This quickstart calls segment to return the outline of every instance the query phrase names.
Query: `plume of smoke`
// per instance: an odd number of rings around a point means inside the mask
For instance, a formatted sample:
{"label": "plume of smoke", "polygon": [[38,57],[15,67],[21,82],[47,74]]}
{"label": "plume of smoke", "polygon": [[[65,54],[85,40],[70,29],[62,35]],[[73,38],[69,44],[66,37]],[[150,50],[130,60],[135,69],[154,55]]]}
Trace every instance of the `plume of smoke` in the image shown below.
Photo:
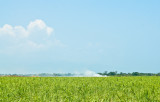
{"label": "plume of smoke", "polygon": [[74,76],[77,77],[102,77],[104,76],[100,75],[93,71],[88,70],[83,73],[75,73]]}

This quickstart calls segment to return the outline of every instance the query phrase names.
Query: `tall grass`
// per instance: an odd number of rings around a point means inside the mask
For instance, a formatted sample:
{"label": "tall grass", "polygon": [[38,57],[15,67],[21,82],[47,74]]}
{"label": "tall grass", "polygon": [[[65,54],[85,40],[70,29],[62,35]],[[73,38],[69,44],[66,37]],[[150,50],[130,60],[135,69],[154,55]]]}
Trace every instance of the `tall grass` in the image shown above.
{"label": "tall grass", "polygon": [[71,101],[78,102],[130,102],[134,102],[138,101],[143,102],[152,101],[159,102],[160,100],[160,77],[0,77],[0,102],[73,102]]}

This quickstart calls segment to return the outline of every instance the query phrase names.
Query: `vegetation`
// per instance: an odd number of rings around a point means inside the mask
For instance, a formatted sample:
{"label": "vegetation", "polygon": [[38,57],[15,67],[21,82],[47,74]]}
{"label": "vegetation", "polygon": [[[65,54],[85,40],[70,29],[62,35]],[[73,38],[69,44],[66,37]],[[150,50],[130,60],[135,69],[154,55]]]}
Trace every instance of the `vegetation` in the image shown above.
{"label": "vegetation", "polygon": [[[23,77],[21,76],[26,77],[34,76],[41,77],[54,77],[61,76],[59,77],[64,76],[87,76],[83,74],[85,73],[77,73],[79,74],[75,73],[41,73],[39,74],[0,74],[0,76],[18,76]],[[140,72],[125,73],[122,72],[118,73],[117,71],[113,71],[109,72],[106,71],[102,73],[98,73],[99,75],[106,76],[160,76],[160,73],[138,73]]]}
{"label": "vegetation", "polygon": [[105,71],[104,73],[97,73],[101,75],[112,76],[160,76],[160,73],[140,73],[138,72],[126,73],[121,72],[119,73],[116,71],[109,72]]}
{"label": "vegetation", "polygon": [[32,76],[39,77],[51,77],[64,76],[74,76],[77,74],[65,73],[51,73],[53,74],[49,73],[42,73],[38,74],[0,74],[0,76],[9,76],[13,77],[11,76],[24,77],[34,77]]}
{"label": "vegetation", "polygon": [[156,76],[150,76],[152,77],[144,76],[138,77],[140,76],[136,77],[0,77],[0,102],[73,102],[71,101],[78,102],[138,102],[159,102],[160,100],[160,77]]}

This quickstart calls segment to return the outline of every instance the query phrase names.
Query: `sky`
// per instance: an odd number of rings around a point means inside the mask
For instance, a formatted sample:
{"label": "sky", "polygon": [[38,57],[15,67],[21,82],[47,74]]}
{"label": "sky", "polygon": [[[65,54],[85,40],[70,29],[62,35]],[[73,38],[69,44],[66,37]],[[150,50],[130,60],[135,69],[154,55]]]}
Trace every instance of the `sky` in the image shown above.
{"label": "sky", "polygon": [[0,0],[0,74],[9,73],[67,73],[82,72],[86,70],[90,70],[96,72],[112,71],[125,72],[149,72],[156,73],[160,72],[160,4],[160,0],[22,0]]}

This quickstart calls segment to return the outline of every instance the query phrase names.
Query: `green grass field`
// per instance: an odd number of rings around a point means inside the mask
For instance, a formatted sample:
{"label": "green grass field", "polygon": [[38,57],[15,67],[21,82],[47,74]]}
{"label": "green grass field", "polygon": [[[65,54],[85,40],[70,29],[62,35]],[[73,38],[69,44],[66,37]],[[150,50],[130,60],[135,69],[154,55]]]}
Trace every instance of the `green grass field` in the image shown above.
{"label": "green grass field", "polygon": [[160,77],[0,77],[0,102],[149,102],[153,101],[156,102],[160,102]]}

